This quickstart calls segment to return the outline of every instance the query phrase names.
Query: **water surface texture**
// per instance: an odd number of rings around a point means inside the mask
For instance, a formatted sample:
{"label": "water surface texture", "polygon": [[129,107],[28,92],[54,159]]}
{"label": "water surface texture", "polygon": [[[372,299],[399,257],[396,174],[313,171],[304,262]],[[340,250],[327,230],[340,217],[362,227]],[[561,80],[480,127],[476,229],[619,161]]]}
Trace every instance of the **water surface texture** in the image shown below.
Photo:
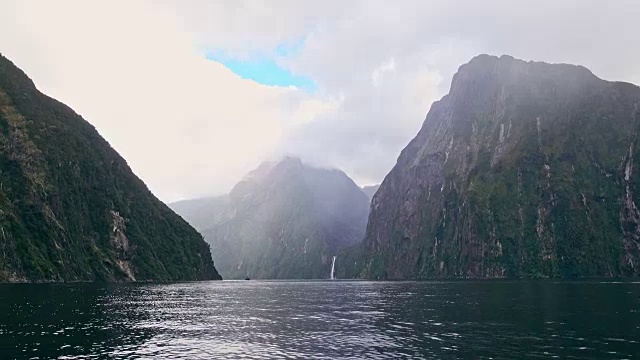
{"label": "water surface texture", "polygon": [[363,282],[329,281],[292,282],[246,281],[230,281],[174,284],[66,285],[36,284],[0,285],[0,358],[71,359],[107,358],[114,359],[142,358],[191,359],[265,359],[288,358],[321,359],[356,358],[388,359],[417,358],[630,358],[640,353],[640,283],[627,282],[479,281],[429,282]]}

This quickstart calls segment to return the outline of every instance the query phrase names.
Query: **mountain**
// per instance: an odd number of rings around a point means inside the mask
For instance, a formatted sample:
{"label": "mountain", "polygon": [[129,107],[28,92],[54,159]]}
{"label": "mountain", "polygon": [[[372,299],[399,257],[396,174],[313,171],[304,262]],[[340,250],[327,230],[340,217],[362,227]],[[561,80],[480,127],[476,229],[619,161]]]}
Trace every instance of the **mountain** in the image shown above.
{"label": "mountain", "polygon": [[347,175],[340,170],[315,168],[302,163],[300,159],[288,157],[278,162],[266,162],[248,174],[231,190],[229,206],[214,227],[204,232],[205,238],[211,245],[217,267],[225,278],[316,278],[328,278],[331,270],[332,256],[341,249],[361,241],[364,235],[369,207],[369,199]]}
{"label": "mountain", "polygon": [[336,266],[339,276],[394,279],[433,278],[640,276],[640,181],[639,170],[640,88],[628,83],[603,81],[581,66],[520,61],[508,56],[497,57],[480,55],[461,67],[453,79],[449,93],[433,104],[418,134],[401,153],[394,167],[384,180],[372,202],[367,231],[361,247],[338,259]]}
{"label": "mountain", "polygon": [[372,200],[375,194],[380,186],[380,184],[375,185],[365,186],[361,188],[363,192],[367,195],[370,200]]}
{"label": "mountain", "polygon": [[119,156],[91,125],[67,106],[39,92],[30,79],[7,59],[0,55],[0,281],[73,281],[192,280],[220,279],[212,261],[209,248],[198,233],[152,194],[141,180],[135,176],[123,158]]}
{"label": "mountain", "polygon": [[217,222],[226,209],[229,203],[229,195],[222,195],[220,196],[216,196],[192,199],[184,200],[168,204],[171,209],[179,215],[197,230],[201,232],[210,227]]}

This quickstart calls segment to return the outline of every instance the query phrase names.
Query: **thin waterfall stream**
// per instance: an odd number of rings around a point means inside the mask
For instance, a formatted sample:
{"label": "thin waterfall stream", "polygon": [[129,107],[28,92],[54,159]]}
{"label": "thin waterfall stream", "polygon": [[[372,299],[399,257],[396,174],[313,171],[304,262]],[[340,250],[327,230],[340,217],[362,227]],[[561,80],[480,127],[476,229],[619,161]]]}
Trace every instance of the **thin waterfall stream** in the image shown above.
{"label": "thin waterfall stream", "polygon": [[330,279],[333,280],[335,279],[334,275],[335,267],[336,256],[333,256],[332,261],[331,271],[330,275]]}

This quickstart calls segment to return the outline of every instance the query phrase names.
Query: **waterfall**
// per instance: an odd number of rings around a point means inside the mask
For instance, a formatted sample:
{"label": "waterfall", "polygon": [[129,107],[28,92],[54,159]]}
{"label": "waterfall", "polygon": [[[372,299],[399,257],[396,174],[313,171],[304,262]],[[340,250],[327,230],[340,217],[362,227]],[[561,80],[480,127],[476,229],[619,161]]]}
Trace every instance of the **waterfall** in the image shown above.
{"label": "waterfall", "polygon": [[336,256],[333,256],[332,261],[331,271],[330,275],[330,279],[333,280],[335,279],[334,275],[335,267]]}

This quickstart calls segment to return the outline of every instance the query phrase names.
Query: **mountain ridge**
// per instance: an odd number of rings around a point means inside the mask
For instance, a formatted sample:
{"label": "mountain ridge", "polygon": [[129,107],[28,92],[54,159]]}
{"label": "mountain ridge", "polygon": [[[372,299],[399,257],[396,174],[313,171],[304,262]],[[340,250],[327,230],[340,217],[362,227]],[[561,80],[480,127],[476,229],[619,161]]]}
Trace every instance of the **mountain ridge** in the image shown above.
{"label": "mountain ridge", "polygon": [[128,281],[220,279],[211,259],[209,248],[198,233],[153,195],[139,178],[135,176],[125,161],[98,133],[95,128],[66,105],[39,92],[26,74],[5,57],[0,55],[0,238],[1,247],[0,281]]}
{"label": "mountain ridge", "polygon": [[353,181],[342,170],[317,168],[305,164],[298,158],[287,157],[278,162],[263,163],[239,182],[230,193],[230,206],[215,225],[204,232],[205,239],[211,244],[219,270],[227,278],[328,278],[330,272],[331,258],[339,249],[362,241],[368,212],[368,198]]}
{"label": "mountain ridge", "polygon": [[453,77],[450,92],[432,105],[420,131],[402,151],[395,166],[385,178],[372,202],[367,232],[362,247],[343,256],[347,261],[337,261],[339,276],[387,279],[522,277],[638,276],[640,269],[640,214],[637,209],[639,182],[633,175],[634,163],[638,156],[638,141],[640,88],[632,84],[601,80],[583,66],[521,61],[508,56],[479,55],[461,67]]}

